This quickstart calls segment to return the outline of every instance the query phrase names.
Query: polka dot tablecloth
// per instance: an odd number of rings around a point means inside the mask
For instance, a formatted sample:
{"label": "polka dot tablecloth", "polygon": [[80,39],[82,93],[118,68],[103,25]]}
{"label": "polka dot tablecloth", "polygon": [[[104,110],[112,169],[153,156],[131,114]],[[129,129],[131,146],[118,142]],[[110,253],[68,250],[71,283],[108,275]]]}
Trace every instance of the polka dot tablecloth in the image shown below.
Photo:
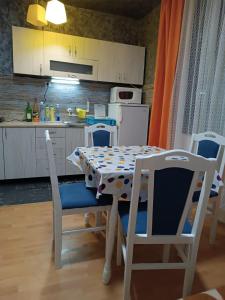
{"label": "polka dot tablecloth", "polygon": [[[97,187],[97,197],[101,194],[112,194],[124,199],[130,198],[133,175],[135,167],[135,157],[139,155],[147,156],[164,151],[161,148],[149,146],[119,146],[115,147],[82,147],[76,148],[72,154],[67,159],[80,168],[85,173],[86,183],[87,187]],[[141,201],[147,199],[147,175],[142,175],[142,179],[140,197]],[[217,192],[219,188],[222,184],[223,185],[220,177],[217,172],[214,177],[214,181],[212,187]],[[201,189],[202,181],[200,178],[195,190]]]}
{"label": "polka dot tablecloth", "polygon": [[[152,154],[161,152],[163,150],[157,147],[145,146],[120,146],[116,147],[84,147],[76,148],[72,154],[66,158],[79,167],[86,175],[86,185],[89,187],[97,187],[97,196],[102,193],[115,195],[120,197],[123,199],[127,199],[131,193],[133,175],[135,167],[135,157],[138,155],[145,155],[147,156]],[[147,194],[147,176],[143,175],[140,198],[144,198],[147,199],[146,192]]]}

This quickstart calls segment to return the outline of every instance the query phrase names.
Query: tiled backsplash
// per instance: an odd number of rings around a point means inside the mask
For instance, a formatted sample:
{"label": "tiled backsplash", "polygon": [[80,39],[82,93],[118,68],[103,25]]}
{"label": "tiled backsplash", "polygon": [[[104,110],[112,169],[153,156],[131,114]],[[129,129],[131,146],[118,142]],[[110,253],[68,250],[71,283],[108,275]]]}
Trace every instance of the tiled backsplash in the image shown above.
{"label": "tiled backsplash", "polygon": [[[15,119],[22,120],[24,116],[24,110],[28,101],[32,104],[36,97],[39,103],[43,99],[46,88],[46,84],[49,80],[35,78],[12,76],[0,77],[0,115],[4,116],[6,120],[11,120]],[[46,96],[47,101],[46,103],[50,105],[60,104],[61,111],[65,111],[69,107],[73,108],[77,107],[81,108],[85,108],[88,100],[90,103],[90,112],[93,113],[93,108],[95,103],[107,104],[109,102],[110,92],[110,88],[114,85],[110,84],[91,82],[83,82],[81,81],[79,85],[67,85],[50,83]]]}

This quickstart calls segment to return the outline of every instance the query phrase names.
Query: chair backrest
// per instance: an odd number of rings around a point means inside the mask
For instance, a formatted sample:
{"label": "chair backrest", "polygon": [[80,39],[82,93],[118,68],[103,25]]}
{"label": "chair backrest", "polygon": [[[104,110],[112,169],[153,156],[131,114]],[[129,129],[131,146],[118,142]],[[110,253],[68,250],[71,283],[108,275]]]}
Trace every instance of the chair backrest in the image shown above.
{"label": "chair backrest", "polygon": [[[149,156],[138,156],[136,159],[135,171],[133,181],[128,231],[128,239],[152,239],[153,237],[170,239],[172,243],[175,239],[181,243],[185,239],[192,239],[200,235],[206,210],[208,198],[216,166],[216,159],[208,159],[195,155],[183,150],[173,150]],[[147,215],[146,222],[146,234],[142,235],[135,234],[137,212],[141,185],[141,179],[147,175],[148,187]],[[190,234],[184,234],[183,231],[192,203],[192,199],[200,172],[204,172],[204,179],[196,212],[192,229]]]}
{"label": "chair backrest", "polygon": [[225,151],[225,137],[224,137],[213,132],[203,132],[205,133],[194,134],[193,133],[189,151],[196,154],[200,155],[206,158],[216,158],[218,163],[217,166],[217,171],[223,179],[224,175]]}
{"label": "chair backrest", "polygon": [[46,129],[45,134],[46,141],[48,160],[49,168],[51,185],[53,202],[54,209],[62,209],[61,204],[59,190],[58,180],[56,170],[56,168],[54,156],[52,142],[50,138],[49,131],[47,130]]}
{"label": "chair backrest", "polygon": [[85,145],[86,147],[91,146],[117,146],[117,126],[111,126],[101,123],[99,123],[94,125],[85,127]]}

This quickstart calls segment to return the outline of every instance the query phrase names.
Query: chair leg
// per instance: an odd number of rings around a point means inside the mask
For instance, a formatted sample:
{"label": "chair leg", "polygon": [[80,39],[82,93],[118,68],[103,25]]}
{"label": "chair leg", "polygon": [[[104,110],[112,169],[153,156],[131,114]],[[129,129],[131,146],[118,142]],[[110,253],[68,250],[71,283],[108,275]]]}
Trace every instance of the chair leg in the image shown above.
{"label": "chair leg", "polygon": [[101,226],[102,222],[101,218],[102,216],[102,212],[96,212],[95,217],[95,219],[96,227]]}
{"label": "chair leg", "polygon": [[218,219],[220,204],[220,199],[218,198],[216,199],[214,199],[212,210],[212,219],[213,217],[210,229],[210,236],[209,240],[210,244],[216,243],[215,242],[216,238],[216,234],[217,230]]}
{"label": "chair leg", "polygon": [[185,297],[191,294],[193,282],[194,281],[195,269],[197,256],[197,252],[196,247],[194,251],[194,246],[188,246],[188,260],[189,262],[187,267],[185,270],[184,282],[183,289],[183,297]]}
{"label": "chair leg", "polygon": [[62,215],[55,217],[54,224],[54,251],[55,257],[54,255],[55,264],[56,268],[60,268],[62,267],[61,262],[62,243]]}
{"label": "chair leg", "polygon": [[171,245],[167,244],[163,246],[163,254],[162,259],[163,263],[167,263],[169,261],[170,253]]}
{"label": "chair leg", "polygon": [[85,213],[84,216],[84,222],[86,227],[90,226],[89,225],[89,219],[90,213]]}
{"label": "chair leg", "polygon": [[126,250],[125,266],[124,281],[124,296],[123,300],[130,300],[130,295],[131,277],[132,268],[133,256],[133,249],[134,245],[133,244],[128,242]]}
{"label": "chair leg", "polygon": [[117,234],[117,255],[116,260],[117,266],[121,266],[122,258],[122,251],[121,247],[122,247],[121,235],[120,220],[118,216],[117,229],[118,227]]}

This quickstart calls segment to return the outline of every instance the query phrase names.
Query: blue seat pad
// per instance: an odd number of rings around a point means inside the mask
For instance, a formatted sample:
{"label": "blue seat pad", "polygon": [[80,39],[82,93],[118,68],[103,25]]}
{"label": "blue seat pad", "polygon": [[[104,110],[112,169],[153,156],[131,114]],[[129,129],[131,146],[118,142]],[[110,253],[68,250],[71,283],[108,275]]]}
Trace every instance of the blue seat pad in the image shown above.
{"label": "blue seat pad", "polygon": [[62,184],[59,186],[59,190],[61,199],[62,209],[67,209],[80,208],[98,206],[102,206],[111,205],[112,203],[112,195],[101,195],[98,200],[97,198],[96,200],[96,189],[90,189],[86,188],[85,182],[78,182],[74,183],[66,184]]}
{"label": "blue seat pad", "polygon": [[[144,234],[146,233],[147,223],[147,202],[140,202],[138,206],[137,220],[136,223],[136,229],[135,233],[138,234]],[[130,202],[126,201],[120,201],[119,204],[118,208],[122,226],[124,235],[125,234],[126,236],[128,231],[129,213],[130,207]],[[192,227],[191,223],[187,220],[184,226],[183,233],[187,233],[185,234],[191,233]],[[169,234],[169,227],[168,229],[168,233],[165,233],[165,230],[163,229],[163,235]],[[153,236],[154,234],[154,225],[153,227]],[[159,231],[158,233],[157,231],[157,235],[160,235]],[[162,228],[163,228],[163,224],[162,223]]]}
{"label": "blue seat pad", "polygon": [[[200,191],[195,191],[197,192],[194,192],[192,200],[194,202],[198,202],[200,195]],[[209,197],[211,198],[219,196],[218,195],[218,193],[216,191],[212,190],[210,192],[210,196]]]}

